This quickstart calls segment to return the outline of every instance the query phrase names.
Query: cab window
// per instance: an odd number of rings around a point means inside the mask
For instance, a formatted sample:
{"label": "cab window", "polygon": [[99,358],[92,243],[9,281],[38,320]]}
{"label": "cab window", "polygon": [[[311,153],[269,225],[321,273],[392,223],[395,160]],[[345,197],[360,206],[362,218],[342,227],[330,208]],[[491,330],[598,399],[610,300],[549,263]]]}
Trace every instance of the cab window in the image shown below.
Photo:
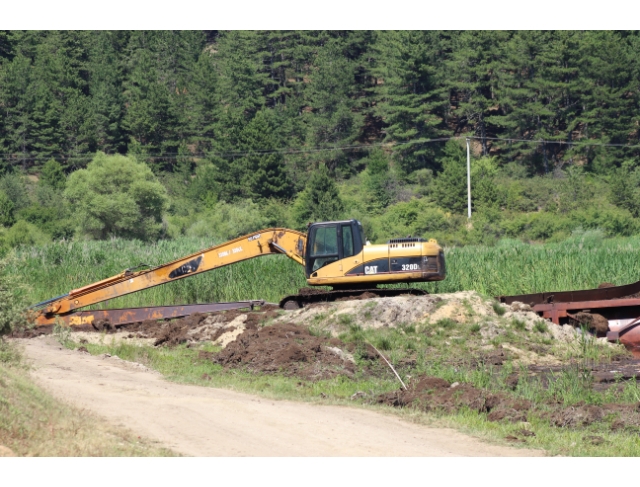
{"label": "cab window", "polygon": [[337,226],[322,226],[314,229],[313,239],[311,249],[311,254],[309,257],[312,261],[311,271],[315,271],[327,264],[338,260],[338,243]]}
{"label": "cab window", "polygon": [[350,225],[343,225],[342,228],[343,255],[344,258],[354,255],[354,245],[352,229]]}

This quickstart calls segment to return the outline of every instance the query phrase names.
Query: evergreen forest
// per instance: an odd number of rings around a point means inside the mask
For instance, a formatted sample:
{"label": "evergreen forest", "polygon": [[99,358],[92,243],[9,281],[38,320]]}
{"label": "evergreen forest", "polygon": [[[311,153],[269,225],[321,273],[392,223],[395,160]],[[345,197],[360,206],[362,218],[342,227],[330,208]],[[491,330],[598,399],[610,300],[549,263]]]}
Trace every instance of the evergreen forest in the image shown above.
{"label": "evergreen forest", "polygon": [[[361,220],[372,243],[407,235],[436,238],[446,246],[491,245],[508,238],[531,242],[557,242],[588,231],[607,237],[640,234],[640,33],[633,31],[0,31],[0,252],[24,245],[35,245],[55,240],[124,238],[151,241],[184,237],[209,238],[213,244],[271,225],[302,229],[311,221],[354,218]],[[471,154],[472,219],[467,218],[467,138]]]}

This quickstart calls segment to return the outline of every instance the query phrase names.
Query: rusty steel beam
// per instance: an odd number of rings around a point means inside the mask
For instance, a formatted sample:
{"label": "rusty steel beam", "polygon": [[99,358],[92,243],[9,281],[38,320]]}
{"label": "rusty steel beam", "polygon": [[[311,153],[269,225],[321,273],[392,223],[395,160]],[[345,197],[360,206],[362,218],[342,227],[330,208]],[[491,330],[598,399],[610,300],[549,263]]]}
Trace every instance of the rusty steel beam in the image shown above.
{"label": "rusty steel beam", "polygon": [[495,299],[506,304],[512,304],[515,300],[532,306],[546,304],[559,303],[597,301],[617,299],[640,293],[640,281],[625,285],[585,290],[569,291],[547,292],[528,294],[509,296],[500,296]]}
{"label": "rusty steel beam", "polygon": [[560,324],[559,319],[567,317],[567,313],[570,311],[591,310],[613,308],[618,308],[631,307],[635,306],[640,307],[640,298],[630,298],[628,299],[611,299],[584,301],[562,302],[555,302],[547,304],[536,304],[532,306],[533,311],[537,312],[545,318],[549,318],[554,324]]}
{"label": "rusty steel beam", "polygon": [[608,315],[609,329],[606,335],[608,341],[621,343],[636,357],[640,358],[640,315],[640,298],[627,298],[625,299],[610,299],[586,301],[556,302],[545,304],[537,304],[532,307],[533,311],[545,318],[551,319],[553,323],[560,324],[560,319],[570,317],[571,312],[585,311]]}
{"label": "rusty steel beam", "polygon": [[196,313],[207,313],[226,310],[249,308],[253,310],[255,306],[261,306],[265,304],[265,300],[218,303],[211,303],[190,305],[116,309],[79,311],[51,318],[51,323],[38,322],[36,326],[45,326],[51,324],[57,319],[70,326],[91,325],[95,323],[108,323],[113,327],[148,320],[179,318]]}

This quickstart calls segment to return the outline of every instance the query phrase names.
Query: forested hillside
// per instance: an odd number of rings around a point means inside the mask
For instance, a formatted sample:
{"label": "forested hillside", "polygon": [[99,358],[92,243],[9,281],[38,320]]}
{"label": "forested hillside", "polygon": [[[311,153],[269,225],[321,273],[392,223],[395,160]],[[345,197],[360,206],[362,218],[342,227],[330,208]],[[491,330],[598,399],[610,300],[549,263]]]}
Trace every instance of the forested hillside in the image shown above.
{"label": "forested hillside", "polygon": [[[575,232],[598,229],[606,235],[630,235],[640,231],[640,34],[636,32],[552,31],[495,32],[343,31],[0,31],[0,219],[3,248],[63,238],[171,238],[183,235],[224,239],[268,225],[302,227],[312,219],[354,217],[363,220],[373,241],[404,234],[435,236],[446,244],[491,243],[506,237],[533,241],[560,240]],[[467,223],[464,137],[471,137],[474,218]]]}

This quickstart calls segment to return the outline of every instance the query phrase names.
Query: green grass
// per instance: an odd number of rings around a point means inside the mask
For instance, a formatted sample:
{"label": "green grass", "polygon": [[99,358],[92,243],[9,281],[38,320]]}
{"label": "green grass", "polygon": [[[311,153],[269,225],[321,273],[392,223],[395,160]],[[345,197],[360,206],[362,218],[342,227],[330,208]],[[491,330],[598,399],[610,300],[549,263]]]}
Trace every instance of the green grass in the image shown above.
{"label": "green grass", "polygon": [[[446,249],[447,278],[441,282],[414,285],[435,293],[475,290],[487,296],[592,288],[605,281],[620,285],[640,280],[639,237],[604,239],[587,234],[560,243],[530,244],[509,240],[492,247],[472,246]],[[216,244],[208,239],[185,237],[151,244],[127,240],[56,242],[40,247],[18,248],[9,259],[6,271],[26,284],[27,301],[35,303],[116,274],[140,263],[159,265]],[[259,299],[274,302],[306,285],[302,267],[283,256],[274,255],[251,260],[112,300],[96,307],[123,307]]]}
{"label": "green grass", "polygon": [[[216,244],[208,239],[182,238],[175,240],[166,240],[151,244],[125,240],[56,242],[40,247],[21,248],[9,260],[7,272],[20,277],[27,287],[28,301],[35,303],[67,292],[72,289],[118,274],[125,269],[142,263],[154,266],[177,259]],[[247,261],[111,300],[95,307],[110,308],[261,299],[273,302],[305,285],[302,266],[283,256],[267,256]]]}

